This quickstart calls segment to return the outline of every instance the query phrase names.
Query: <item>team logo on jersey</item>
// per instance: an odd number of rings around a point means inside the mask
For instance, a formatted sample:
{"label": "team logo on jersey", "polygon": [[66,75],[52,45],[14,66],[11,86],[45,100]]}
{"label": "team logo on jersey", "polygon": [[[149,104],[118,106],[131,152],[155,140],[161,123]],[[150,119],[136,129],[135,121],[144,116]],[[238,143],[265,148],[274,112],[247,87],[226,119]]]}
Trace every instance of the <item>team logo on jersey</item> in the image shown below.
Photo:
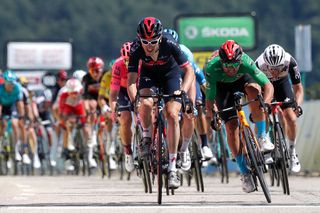
{"label": "team logo on jersey", "polygon": [[206,89],[212,89],[210,87],[210,83],[208,82],[206,82]]}

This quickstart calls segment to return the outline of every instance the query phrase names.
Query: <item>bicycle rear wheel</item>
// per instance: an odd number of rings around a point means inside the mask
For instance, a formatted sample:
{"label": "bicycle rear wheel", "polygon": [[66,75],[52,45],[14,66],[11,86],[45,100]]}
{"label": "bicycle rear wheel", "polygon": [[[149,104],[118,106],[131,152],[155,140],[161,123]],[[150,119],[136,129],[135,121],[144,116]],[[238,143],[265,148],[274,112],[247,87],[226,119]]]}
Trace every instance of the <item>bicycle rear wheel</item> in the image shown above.
{"label": "bicycle rear wheel", "polygon": [[266,199],[268,203],[271,203],[271,197],[270,192],[266,184],[265,178],[263,173],[264,167],[264,159],[260,151],[261,150],[258,150],[254,140],[254,136],[252,130],[247,127],[243,127],[243,132],[247,150],[248,151],[250,167],[251,167],[251,171],[254,176],[257,177],[263,190]]}
{"label": "bicycle rear wheel", "polygon": [[290,195],[289,183],[288,178],[288,172],[287,167],[288,169],[288,163],[286,154],[285,143],[285,139],[283,135],[283,132],[279,124],[276,124],[275,127],[275,131],[276,147],[277,151],[279,154],[279,155],[276,159],[276,167],[278,167],[279,171],[279,178],[282,184],[283,192],[285,194]]}

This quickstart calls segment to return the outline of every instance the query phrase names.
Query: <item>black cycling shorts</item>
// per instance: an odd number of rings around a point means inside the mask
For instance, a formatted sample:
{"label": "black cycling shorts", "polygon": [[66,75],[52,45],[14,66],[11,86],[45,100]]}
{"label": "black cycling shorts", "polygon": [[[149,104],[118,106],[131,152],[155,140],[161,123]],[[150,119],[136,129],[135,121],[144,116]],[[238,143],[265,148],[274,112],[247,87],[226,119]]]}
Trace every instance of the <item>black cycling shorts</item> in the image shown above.
{"label": "black cycling shorts", "polygon": [[[216,101],[218,109],[220,110],[234,106],[234,101],[233,94],[236,92],[241,92],[245,93],[245,86],[250,83],[255,83],[254,79],[253,79],[250,75],[246,74],[234,82],[230,83],[221,82],[217,82],[217,86],[216,90],[217,92],[216,97]],[[235,110],[234,111],[230,111],[224,112],[220,114],[221,118],[226,122],[232,119],[237,117],[237,114]]]}
{"label": "black cycling shorts", "polygon": [[[171,72],[170,75],[164,76],[160,76],[153,73],[147,73],[147,71],[143,73],[141,73],[139,81],[139,90],[147,88],[152,88],[156,87],[157,88],[161,88],[163,93],[166,94],[173,94],[175,91],[180,90],[182,81],[181,76],[179,71],[177,69],[177,72]],[[181,103],[181,99],[179,98],[175,98],[174,100],[180,103]],[[169,99],[165,99],[165,102],[169,101]]]}
{"label": "black cycling shorts", "polygon": [[[118,95],[117,102],[120,106],[127,106],[131,105],[131,103],[127,92],[127,88],[123,87],[120,87],[120,90]],[[130,109],[119,109],[120,113],[122,111],[131,111],[131,107]]]}
{"label": "black cycling shorts", "polygon": [[[276,81],[273,81],[272,83],[274,87],[274,100],[277,101],[281,102],[284,101],[290,101],[288,102],[295,100],[295,97],[293,91],[292,86],[289,80],[288,76],[285,77]],[[284,109],[287,108],[294,108],[295,104],[296,103],[292,103],[288,104],[285,105],[280,107]]]}

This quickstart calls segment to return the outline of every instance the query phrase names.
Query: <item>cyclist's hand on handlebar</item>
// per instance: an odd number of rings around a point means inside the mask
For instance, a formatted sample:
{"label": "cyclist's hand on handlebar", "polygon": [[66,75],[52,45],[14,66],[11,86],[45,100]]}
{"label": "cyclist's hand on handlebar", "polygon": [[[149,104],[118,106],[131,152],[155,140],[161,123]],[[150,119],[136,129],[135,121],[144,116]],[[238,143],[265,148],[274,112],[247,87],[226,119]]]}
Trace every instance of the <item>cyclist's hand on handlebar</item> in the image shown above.
{"label": "cyclist's hand on handlebar", "polygon": [[216,131],[220,130],[221,129],[222,121],[220,117],[217,112],[213,111],[213,120],[211,122],[211,128]]}
{"label": "cyclist's hand on handlebar", "polygon": [[185,114],[185,112],[189,114],[193,114],[193,109],[194,109],[192,101],[190,100],[187,94],[184,90],[178,90],[173,93],[176,95],[181,95],[182,103],[182,110]]}
{"label": "cyclist's hand on handlebar", "polygon": [[303,114],[303,110],[302,110],[301,106],[300,106],[296,104],[294,110],[295,113],[297,117],[299,117]]}

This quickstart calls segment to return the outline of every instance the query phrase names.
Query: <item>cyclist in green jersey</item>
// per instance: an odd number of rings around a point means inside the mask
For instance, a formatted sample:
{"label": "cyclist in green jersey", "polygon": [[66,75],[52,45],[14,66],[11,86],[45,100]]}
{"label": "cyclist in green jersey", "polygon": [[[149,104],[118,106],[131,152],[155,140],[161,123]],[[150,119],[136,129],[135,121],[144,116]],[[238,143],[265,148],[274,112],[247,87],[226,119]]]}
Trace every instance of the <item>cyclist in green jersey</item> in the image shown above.
{"label": "cyclist in green jersey", "polygon": [[[232,40],[228,40],[219,47],[218,53],[209,60],[206,70],[206,78],[207,82],[206,95],[206,102],[207,116],[212,119],[214,111],[219,110],[233,106],[234,104],[233,94],[236,92],[244,92],[249,100],[256,98],[259,93],[263,90],[264,100],[266,103],[270,103],[272,99],[274,90],[272,85],[264,73],[257,68],[253,60],[248,55],[244,53],[240,45]],[[253,182],[251,174],[250,174],[243,156],[239,150],[239,128],[236,111],[230,111],[221,114],[221,118],[225,121],[228,143],[233,155],[236,160],[240,170],[243,191],[248,192],[253,192],[255,188]],[[257,135],[262,151],[269,151],[275,148],[274,147],[267,135],[265,117],[263,111],[260,107],[257,101],[250,104],[250,110],[258,131]]]}

